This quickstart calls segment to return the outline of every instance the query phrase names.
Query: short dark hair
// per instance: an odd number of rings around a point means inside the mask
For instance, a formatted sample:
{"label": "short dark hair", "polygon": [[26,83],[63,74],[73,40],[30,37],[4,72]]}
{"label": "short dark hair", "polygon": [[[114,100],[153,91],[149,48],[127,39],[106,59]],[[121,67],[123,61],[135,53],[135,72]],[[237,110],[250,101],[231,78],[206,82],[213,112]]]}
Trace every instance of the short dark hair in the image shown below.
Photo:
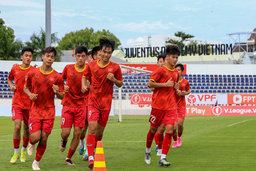
{"label": "short dark hair", "polygon": [[87,55],[91,55],[92,54],[92,50],[90,50]]}
{"label": "short dark hair", "polygon": [[56,48],[54,47],[49,46],[49,47],[44,48],[42,52],[43,55],[47,54],[45,53],[49,53],[53,52],[55,57],[57,54]]}
{"label": "short dark hair", "polygon": [[176,64],[175,68],[180,67],[180,68],[182,71],[183,73],[184,69],[184,67],[181,63],[177,63],[179,64]]}
{"label": "short dark hair", "polygon": [[180,51],[179,47],[175,44],[171,45],[168,45],[166,48],[166,53],[169,55],[178,55],[179,56],[180,55]]}
{"label": "short dark hair", "polygon": [[88,48],[87,47],[83,45],[84,46],[78,46],[75,51],[75,56],[78,52],[80,54],[84,52],[85,52],[86,56],[88,53]]}
{"label": "short dark hair", "polygon": [[157,63],[162,57],[164,62],[165,60],[165,58],[167,54],[165,53],[161,53],[163,54],[158,55],[157,59]]}
{"label": "short dark hair", "polygon": [[105,37],[103,37],[99,39],[100,49],[102,50],[104,46],[107,48],[112,48],[112,53],[114,51],[115,43],[116,42],[112,40]]}
{"label": "short dark hair", "polygon": [[100,52],[100,46],[96,46],[92,49],[91,53],[92,51],[92,58],[94,59],[93,55],[94,56],[95,54],[96,56],[99,50]]}
{"label": "short dark hair", "polygon": [[22,54],[21,52],[22,55],[27,51],[31,52],[33,55],[34,51],[31,47],[24,47],[22,50]]}

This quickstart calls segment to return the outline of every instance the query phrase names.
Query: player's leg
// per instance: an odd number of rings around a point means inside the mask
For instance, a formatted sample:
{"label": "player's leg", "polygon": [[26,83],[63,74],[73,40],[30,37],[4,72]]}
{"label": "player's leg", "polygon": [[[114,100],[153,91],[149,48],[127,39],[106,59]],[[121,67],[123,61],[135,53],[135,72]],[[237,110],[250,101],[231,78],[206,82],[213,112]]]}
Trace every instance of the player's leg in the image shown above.
{"label": "player's leg", "polygon": [[[86,106],[84,110],[85,120],[85,125],[83,129],[82,130],[80,137],[79,153],[81,156],[83,153],[85,149],[86,151],[86,143],[85,138],[88,126],[88,121],[87,116],[88,110],[88,106]],[[86,157],[88,161],[88,153],[87,156],[83,156],[83,161]],[[87,151],[86,152],[87,154]]]}
{"label": "player's leg", "polygon": [[41,130],[42,128],[40,140],[37,147],[36,156],[34,161],[32,165],[33,170],[40,170],[39,165],[39,163],[46,149],[47,143],[48,138],[51,133],[54,123],[54,119],[49,119],[45,120],[42,120],[41,124],[42,122]]}
{"label": "player's leg", "polygon": [[88,156],[89,163],[88,167],[91,169],[93,168],[94,160],[94,156],[95,140],[96,130],[98,123],[100,112],[98,109],[93,106],[88,106],[88,112],[87,116],[88,120],[88,127],[87,144]]}
{"label": "player's leg", "polygon": [[178,122],[175,122],[173,133],[173,138],[174,142],[172,148],[177,148],[177,132]]}
{"label": "player's leg", "polygon": [[20,160],[21,162],[25,162],[26,160],[26,150],[29,142],[29,138],[30,136],[28,123],[29,117],[29,110],[24,110],[23,108],[23,146],[21,150],[21,155]]}
{"label": "player's leg", "polygon": [[72,110],[73,108],[67,106],[63,106],[62,110],[61,121],[61,128],[62,130],[61,135],[62,141],[61,139],[60,147],[59,147],[61,152],[64,152],[65,150],[69,135],[70,135],[71,130],[73,122],[74,116],[73,117],[73,112]]}
{"label": "player's leg", "polygon": [[157,136],[156,140],[157,138],[158,145],[158,149],[157,156],[161,156],[162,152],[162,147],[164,136],[165,128],[165,124],[162,124],[158,127],[157,132],[155,135],[156,138]]}
{"label": "player's leg", "polygon": [[78,146],[81,133],[83,126],[84,128],[85,122],[85,116],[84,109],[86,108],[75,108],[74,115],[74,128],[73,137],[71,142],[70,147],[68,154],[66,158],[65,164],[70,165],[75,165],[71,160],[72,157],[76,150],[77,146]]}
{"label": "player's leg", "polygon": [[[87,161],[88,161],[88,152],[85,138],[88,127],[88,122],[87,120],[85,126],[82,131],[86,132],[85,133],[82,142],[81,140],[81,136],[80,138],[80,142],[81,148],[79,145],[79,152],[81,155],[80,150],[81,149],[83,149],[83,152],[85,149],[85,154],[83,155],[82,160]],[[82,145],[83,143],[83,147]]]}
{"label": "player's leg", "polygon": [[33,118],[30,118],[29,121],[29,129],[30,135],[29,140],[29,144],[27,148],[27,153],[29,156],[33,155],[35,147],[35,145],[39,140],[40,142],[41,136],[41,127],[42,125],[41,120]]}
{"label": "player's leg", "polygon": [[21,136],[20,134],[21,126],[21,119],[15,119],[14,121],[14,125],[13,140],[14,150],[14,154],[10,161],[10,163],[16,163],[16,162],[19,157],[19,148]]}
{"label": "player's leg", "polygon": [[151,146],[156,132],[161,122],[162,118],[161,116],[162,112],[163,111],[159,110],[152,108],[149,120],[150,124],[150,128],[147,134],[146,148],[144,161],[145,161],[146,164],[150,164],[151,162]]}
{"label": "player's leg", "polygon": [[158,152],[158,142],[157,138],[159,134],[158,131],[159,133],[158,129],[154,137],[154,138],[156,145],[155,153],[156,152]]}
{"label": "player's leg", "polygon": [[184,119],[178,118],[178,136],[177,140],[178,144],[177,142],[177,147],[180,147],[182,142],[181,137],[183,133],[184,127],[183,128]]}
{"label": "player's leg", "polygon": [[159,162],[159,165],[164,166],[170,166],[170,162],[167,161],[166,158],[168,152],[171,145],[173,133],[176,117],[175,117],[177,113],[176,110],[171,110],[169,111],[165,111],[164,116],[163,120],[162,118],[162,123],[165,123],[165,130],[166,132],[165,137],[163,142],[163,146],[161,158]]}

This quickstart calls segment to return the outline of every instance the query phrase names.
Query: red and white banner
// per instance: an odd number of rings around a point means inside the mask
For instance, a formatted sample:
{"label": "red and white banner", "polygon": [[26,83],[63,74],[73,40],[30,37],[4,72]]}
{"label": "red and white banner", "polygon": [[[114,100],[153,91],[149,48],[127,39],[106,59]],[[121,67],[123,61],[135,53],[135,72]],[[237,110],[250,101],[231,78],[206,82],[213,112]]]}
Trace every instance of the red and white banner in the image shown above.
{"label": "red and white banner", "polygon": [[[152,71],[156,70],[158,68],[157,64],[119,64],[122,65],[130,67],[137,69]],[[183,75],[186,75],[187,73],[187,66],[185,65],[183,65],[184,67]],[[134,73],[134,74],[138,72],[134,70],[131,72]],[[124,72],[128,69],[124,69],[123,67],[122,71]]]}
{"label": "red and white banner", "polygon": [[228,94],[228,104],[256,104],[256,94]]}
{"label": "red and white banner", "polygon": [[211,108],[213,107],[209,106],[187,106],[186,109],[186,116],[202,115],[212,115]]}
{"label": "red and white banner", "polygon": [[232,116],[237,115],[256,115],[256,106],[215,106],[217,107],[212,107],[212,114],[215,115],[228,115]]}
{"label": "red and white banner", "polygon": [[147,104],[151,105],[152,99],[152,94],[131,94],[131,104],[136,104],[140,105],[143,104]]}
{"label": "red and white banner", "polygon": [[227,104],[227,94],[191,94],[187,96],[185,96],[186,100],[187,105],[188,104],[192,104],[196,105],[200,104],[209,105],[215,105],[216,103],[219,104]]}

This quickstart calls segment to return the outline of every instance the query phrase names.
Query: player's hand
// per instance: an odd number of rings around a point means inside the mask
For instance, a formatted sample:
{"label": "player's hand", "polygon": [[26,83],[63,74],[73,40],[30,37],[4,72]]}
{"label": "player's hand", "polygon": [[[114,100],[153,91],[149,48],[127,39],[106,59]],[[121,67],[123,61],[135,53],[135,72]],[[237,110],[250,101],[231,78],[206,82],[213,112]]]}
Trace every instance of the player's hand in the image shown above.
{"label": "player's hand", "polygon": [[180,96],[185,96],[186,94],[186,92],[184,91],[182,91]]}
{"label": "player's hand", "polygon": [[115,78],[113,73],[108,73],[107,77],[110,81],[114,82]]}
{"label": "player's hand", "polygon": [[37,99],[38,94],[31,93],[30,96],[29,96],[32,101],[33,101]]}
{"label": "player's hand", "polygon": [[89,89],[91,85],[90,84],[89,80],[87,80],[86,83],[87,89]]}
{"label": "player's hand", "polygon": [[11,89],[12,92],[15,92],[16,91],[16,87],[14,86],[12,86]]}
{"label": "player's hand", "polygon": [[182,94],[181,90],[176,90],[176,94],[180,96],[181,96],[181,92]]}
{"label": "player's hand", "polygon": [[54,93],[60,92],[59,91],[59,86],[54,84],[53,83],[53,88],[52,86]]}
{"label": "player's hand", "polygon": [[166,82],[166,87],[173,87],[174,85],[174,81],[172,81],[172,78],[170,79]]}
{"label": "player's hand", "polygon": [[179,90],[179,82],[175,83],[174,89],[177,90]]}
{"label": "player's hand", "polygon": [[65,85],[64,88],[65,93],[67,93],[69,90],[69,86]]}
{"label": "player's hand", "polygon": [[155,88],[150,88],[151,91],[154,92]]}
{"label": "player's hand", "polygon": [[87,91],[88,91],[88,87],[87,86],[83,86],[81,92],[84,93]]}

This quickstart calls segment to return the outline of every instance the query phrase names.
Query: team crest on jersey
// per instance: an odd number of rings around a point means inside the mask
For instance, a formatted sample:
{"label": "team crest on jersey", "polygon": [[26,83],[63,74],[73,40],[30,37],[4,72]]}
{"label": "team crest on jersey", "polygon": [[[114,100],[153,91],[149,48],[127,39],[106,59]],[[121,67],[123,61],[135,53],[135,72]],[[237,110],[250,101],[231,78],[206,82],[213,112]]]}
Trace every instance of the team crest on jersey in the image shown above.
{"label": "team crest on jersey", "polygon": [[15,74],[18,74],[18,72],[15,72]]}
{"label": "team crest on jersey", "polygon": [[96,72],[98,70],[95,69],[92,71]]}
{"label": "team crest on jersey", "polygon": [[36,74],[35,78],[39,78],[38,74],[37,76]]}
{"label": "team crest on jersey", "polygon": [[169,75],[167,72],[166,75]]}
{"label": "team crest on jersey", "polygon": [[70,72],[70,76],[73,76],[75,74],[71,73]]}
{"label": "team crest on jersey", "polygon": [[53,81],[54,81],[54,78],[52,77],[48,80]]}
{"label": "team crest on jersey", "polygon": [[109,67],[108,72],[112,72],[113,70],[114,69],[110,68]]}

